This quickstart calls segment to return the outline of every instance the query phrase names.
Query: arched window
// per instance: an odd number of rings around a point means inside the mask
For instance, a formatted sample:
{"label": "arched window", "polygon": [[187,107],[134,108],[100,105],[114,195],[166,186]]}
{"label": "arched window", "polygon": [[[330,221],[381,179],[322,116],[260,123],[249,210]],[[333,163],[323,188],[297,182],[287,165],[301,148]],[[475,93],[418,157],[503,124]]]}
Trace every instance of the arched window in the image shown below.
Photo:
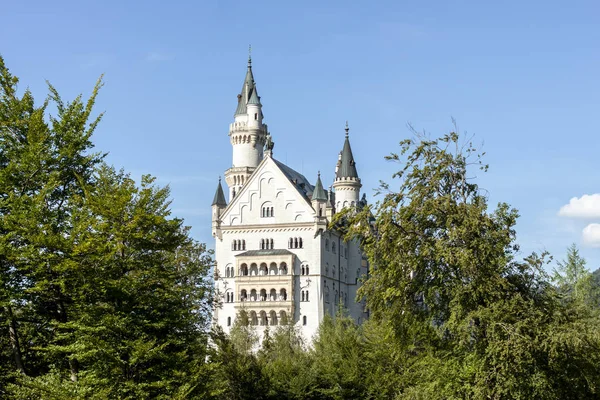
{"label": "arched window", "polygon": [[270,325],[275,326],[276,326],[278,321],[277,320],[277,315],[276,311],[272,310],[270,313]]}
{"label": "arched window", "polygon": [[278,269],[277,264],[274,262],[270,264],[269,269],[269,275],[277,275]]}
{"label": "arched window", "polygon": [[263,203],[261,210],[261,217],[266,218],[273,217],[274,215],[274,208],[269,201],[265,203]]}
{"label": "arched window", "polygon": [[304,274],[309,275],[309,268],[307,265],[305,271],[306,273]]}
{"label": "arched window", "polygon": [[240,275],[243,276],[248,276],[249,274],[249,273],[248,269],[247,264],[242,264],[240,267]]}
{"label": "arched window", "polygon": [[227,326],[231,326],[231,317],[228,317],[227,320]]}
{"label": "arched window", "polygon": [[307,291],[309,290],[305,291],[305,301],[307,301],[308,303],[309,299],[309,291]]}
{"label": "arched window", "polygon": [[242,250],[246,250],[246,244],[245,240],[242,240]]}
{"label": "arched window", "polygon": [[274,242],[272,238],[271,237],[269,244],[270,242],[270,249],[274,249]]}
{"label": "arched window", "polygon": [[260,325],[262,326],[264,326],[268,325],[267,319],[267,315],[265,311],[261,311],[260,314]]}
{"label": "arched window", "polygon": [[257,295],[257,291],[254,289],[252,289],[250,295],[250,300],[253,301],[257,301],[258,299]]}
{"label": "arched window", "polygon": [[325,245],[326,251],[329,251],[329,241],[327,238],[325,241]]}
{"label": "arched window", "polygon": [[247,299],[247,292],[244,288],[242,291],[241,289],[240,297],[240,301],[246,301]]}
{"label": "arched window", "polygon": [[234,240],[232,242],[232,250],[236,251],[237,249],[237,242],[238,241]]}
{"label": "arched window", "polygon": [[298,248],[298,238],[294,238],[294,248]]}
{"label": "arched window", "polygon": [[293,248],[293,238],[290,238],[288,244],[288,248],[291,248],[289,249]]}
{"label": "arched window", "polygon": [[329,288],[326,284],[325,289],[325,299],[326,303],[329,303]]}
{"label": "arched window", "polygon": [[258,274],[258,267],[256,263],[252,263],[250,267],[250,275],[253,276],[257,276]]}
{"label": "arched window", "polygon": [[277,299],[277,294],[276,289],[271,289],[270,291],[269,300],[272,301],[276,301]]}
{"label": "arched window", "polygon": [[260,294],[260,301],[266,301],[267,297],[267,293],[265,289],[261,289]]}
{"label": "arched window", "polygon": [[303,290],[301,293],[301,301],[305,301],[305,293]]}
{"label": "arched window", "polygon": [[265,244],[264,239],[261,239],[260,244],[260,249],[263,250],[265,249]]}
{"label": "arched window", "polygon": [[299,248],[303,248],[303,245],[302,238],[299,238],[298,240],[299,246]]}
{"label": "arched window", "polygon": [[325,275],[328,275],[329,273],[329,265],[330,264],[326,263],[325,270]]}
{"label": "arched window", "polygon": [[303,325],[307,325],[307,317],[305,316],[303,316]]}
{"label": "arched window", "polygon": [[258,325],[258,319],[257,315],[255,311],[251,311],[250,314],[250,325],[254,326]]}
{"label": "arched window", "polygon": [[280,288],[279,299],[282,301],[286,301],[287,299],[287,293],[286,289],[282,288],[281,290]]}
{"label": "arched window", "polygon": [[302,264],[301,269],[301,275],[305,275],[305,268]]}
{"label": "arched window", "polygon": [[284,262],[283,261],[280,265],[279,270],[279,274],[282,275],[287,275],[288,271],[287,268],[287,264]]}
{"label": "arched window", "polygon": [[280,311],[280,324],[283,325],[287,325],[288,321],[287,319],[287,315],[285,311]]}
{"label": "arched window", "polygon": [[334,242],[332,242],[331,249],[332,247],[332,251],[335,255],[336,251],[336,247]]}
{"label": "arched window", "polygon": [[259,275],[264,276],[268,275],[268,271],[266,263],[261,263],[260,268]]}

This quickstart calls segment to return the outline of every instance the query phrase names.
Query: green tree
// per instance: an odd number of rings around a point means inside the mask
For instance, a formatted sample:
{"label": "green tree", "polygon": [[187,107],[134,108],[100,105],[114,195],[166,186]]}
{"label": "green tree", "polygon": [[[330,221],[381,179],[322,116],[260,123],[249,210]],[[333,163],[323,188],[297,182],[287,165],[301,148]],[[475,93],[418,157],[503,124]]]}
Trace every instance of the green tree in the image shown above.
{"label": "green tree", "polygon": [[580,254],[575,243],[568,247],[566,259],[558,262],[552,277],[554,282],[564,294],[576,301],[593,305],[597,305],[599,298],[597,287],[594,283],[593,275],[586,267],[586,261]]}
{"label": "green tree", "polygon": [[[561,304],[544,271],[545,257],[534,254],[518,262],[514,228],[518,212],[501,202],[493,212],[488,210],[487,197],[470,177],[477,170],[487,170],[477,149],[469,142],[463,143],[457,133],[451,133],[434,140],[422,136],[401,142],[401,152],[387,158],[404,164],[394,177],[401,180],[396,192],[383,183],[384,198],[374,207],[370,205],[351,218],[347,238],[359,238],[373,267],[359,294],[366,299],[375,319],[391,322],[398,352],[406,357],[407,368],[398,396],[440,398],[575,398],[595,394],[598,386],[598,371],[594,366],[598,337],[592,334],[593,322],[568,313]],[[562,356],[561,347],[570,354],[569,360]],[[586,328],[577,332],[576,326],[583,323]]]}

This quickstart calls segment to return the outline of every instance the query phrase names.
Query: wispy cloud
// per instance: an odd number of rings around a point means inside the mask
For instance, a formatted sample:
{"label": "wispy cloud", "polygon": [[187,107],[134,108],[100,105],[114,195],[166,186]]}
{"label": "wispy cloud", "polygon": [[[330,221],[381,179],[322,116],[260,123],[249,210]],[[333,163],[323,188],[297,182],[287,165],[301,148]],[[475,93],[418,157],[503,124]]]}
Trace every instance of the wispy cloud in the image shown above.
{"label": "wispy cloud", "polygon": [[112,54],[100,52],[91,52],[79,54],[75,56],[78,64],[80,68],[86,69],[93,68],[105,68],[109,66],[114,62],[115,56]]}
{"label": "wispy cloud", "polygon": [[174,55],[160,52],[150,52],[146,54],[145,60],[149,62],[161,62],[173,60],[175,58]]}
{"label": "wispy cloud", "polygon": [[569,203],[561,207],[558,213],[558,216],[578,218],[600,218],[600,194],[595,194],[589,195],[585,194],[579,198],[575,197],[571,198]]}

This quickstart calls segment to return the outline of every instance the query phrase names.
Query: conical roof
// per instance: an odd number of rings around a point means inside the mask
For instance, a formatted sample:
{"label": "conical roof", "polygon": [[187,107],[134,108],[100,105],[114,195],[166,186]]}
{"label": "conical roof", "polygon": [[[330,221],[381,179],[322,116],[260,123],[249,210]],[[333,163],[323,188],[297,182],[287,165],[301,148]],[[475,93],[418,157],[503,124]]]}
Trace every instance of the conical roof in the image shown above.
{"label": "conical roof", "polygon": [[358,174],[356,168],[356,164],[354,160],[349,140],[349,129],[347,123],[345,129],[346,133],[344,145],[342,150],[340,159],[338,162],[338,167],[336,175],[337,178],[358,178]]}
{"label": "conical roof", "polygon": [[246,114],[247,110],[246,106],[252,95],[255,90],[255,84],[253,75],[252,70],[251,59],[249,56],[247,70],[241,92],[238,96],[238,103],[235,115]]}
{"label": "conical roof", "polygon": [[249,100],[247,104],[255,104],[260,105],[260,98],[257,94],[257,90],[255,85]]}
{"label": "conical roof", "polygon": [[320,178],[320,174],[319,172],[316,184],[312,194],[312,200],[327,201],[327,194],[323,188],[323,186]]}
{"label": "conical roof", "polygon": [[219,181],[212,204],[213,207],[215,205],[220,206],[227,206],[223,190],[221,183],[221,179],[219,177]]}

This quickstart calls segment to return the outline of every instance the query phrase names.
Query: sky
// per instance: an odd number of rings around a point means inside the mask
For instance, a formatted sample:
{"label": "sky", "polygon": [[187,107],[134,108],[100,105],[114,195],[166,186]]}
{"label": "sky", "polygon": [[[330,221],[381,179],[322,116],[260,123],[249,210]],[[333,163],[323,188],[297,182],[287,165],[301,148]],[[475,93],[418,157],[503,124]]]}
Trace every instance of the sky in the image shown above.
{"label": "sky", "polygon": [[563,259],[570,243],[577,243],[591,270],[600,267],[600,175],[597,164],[600,147],[600,2],[596,1],[343,1],[74,1],[0,1],[0,53],[13,74],[20,78],[20,89],[29,88],[40,102],[47,95],[46,80],[52,83],[66,100],[89,93],[102,73],[104,82],[95,110],[106,113],[93,138],[97,150],[109,153],[106,161],[131,173],[135,179],[146,173],[156,176],[159,184],[171,186],[173,214],[183,218],[196,239],[212,247],[210,206],[219,176],[232,164],[228,132],[246,70],[248,46],[252,45],[253,70],[266,121],[275,142],[274,157],[303,173],[313,183],[319,170],[326,187],[332,183],[337,156],[343,145],[345,120],[349,121],[351,142],[364,192],[371,201],[380,179],[398,186],[390,177],[401,166],[384,161],[384,156],[399,149],[398,142],[411,136],[409,125],[436,138],[454,129],[452,119],[486,154],[489,172],[476,175],[476,182],[489,193],[490,207],[505,201],[520,211],[517,232],[522,256],[547,250],[558,260]]}

